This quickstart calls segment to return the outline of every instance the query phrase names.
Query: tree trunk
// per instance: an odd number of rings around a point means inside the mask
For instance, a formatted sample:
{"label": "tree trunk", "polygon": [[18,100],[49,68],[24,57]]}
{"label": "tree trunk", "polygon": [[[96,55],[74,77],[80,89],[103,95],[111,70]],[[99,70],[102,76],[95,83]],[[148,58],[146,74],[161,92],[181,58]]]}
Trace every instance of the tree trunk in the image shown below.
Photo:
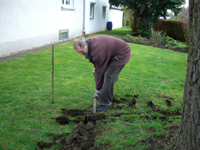
{"label": "tree trunk", "polygon": [[131,26],[133,32],[138,32],[139,20],[139,18],[138,17],[133,15],[131,18],[131,22],[130,26]]}
{"label": "tree trunk", "polygon": [[184,90],[184,93],[182,109],[182,117],[179,128],[175,137],[170,141],[169,148],[175,150],[200,150],[200,0],[190,0],[189,7],[189,17],[190,35],[189,46],[188,59],[187,72]]}

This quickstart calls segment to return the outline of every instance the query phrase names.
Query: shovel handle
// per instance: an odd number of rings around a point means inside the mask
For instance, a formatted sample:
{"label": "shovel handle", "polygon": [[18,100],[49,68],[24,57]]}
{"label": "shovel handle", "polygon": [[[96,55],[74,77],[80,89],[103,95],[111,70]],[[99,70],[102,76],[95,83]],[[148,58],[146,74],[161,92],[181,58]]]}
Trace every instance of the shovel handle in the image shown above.
{"label": "shovel handle", "polygon": [[96,104],[97,100],[98,99],[94,98],[94,102],[93,109],[93,113],[96,113]]}

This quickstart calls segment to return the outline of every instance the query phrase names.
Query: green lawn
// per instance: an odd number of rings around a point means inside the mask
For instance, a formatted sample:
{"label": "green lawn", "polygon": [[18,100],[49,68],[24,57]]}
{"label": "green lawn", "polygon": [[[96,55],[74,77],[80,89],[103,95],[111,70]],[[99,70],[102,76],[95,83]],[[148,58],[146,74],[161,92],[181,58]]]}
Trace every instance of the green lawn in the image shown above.
{"label": "green lawn", "polygon": [[[24,57],[0,63],[0,135],[0,149],[11,149],[24,150],[35,149],[38,141],[49,139],[50,133],[59,134],[69,132],[77,125],[73,123],[63,126],[60,125],[50,117],[57,117],[62,115],[61,108],[74,109],[89,109],[92,113],[93,98],[92,98],[95,88],[94,78],[92,73],[93,69],[93,65],[86,60],[83,56],[79,55],[73,50],[72,43],[67,43],[55,47],[54,82],[54,104],[51,103],[51,49],[44,50],[37,53],[28,55]],[[102,125],[102,133],[97,135],[95,142],[96,147],[101,145],[106,149],[146,149],[148,145],[142,145],[141,141],[150,137],[157,138],[164,134],[170,134],[168,127],[174,124],[178,124],[180,120],[180,115],[174,115],[168,116],[164,121],[160,119],[163,115],[160,111],[167,111],[171,112],[181,110],[187,62],[187,54],[152,47],[129,43],[132,51],[132,56],[130,61],[125,67],[121,73],[118,81],[115,85],[115,95],[116,99],[127,98],[130,102],[133,98],[126,95],[138,95],[137,102],[135,109],[124,104],[118,104],[124,108],[120,109],[115,109],[117,105],[105,113],[106,115],[122,113],[128,113],[132,112],[132,115],[123,115],[120,117],[109,116]],[[106,34],[120,38],[131,30],[128,27],[96,34]],[[147,105],[147,101],[151,101],[159,108],[160,112],[154,112]],[[163,96],[173,98],[171,107],[168,107]],[[156,117],[158,119],[151,119]]]}

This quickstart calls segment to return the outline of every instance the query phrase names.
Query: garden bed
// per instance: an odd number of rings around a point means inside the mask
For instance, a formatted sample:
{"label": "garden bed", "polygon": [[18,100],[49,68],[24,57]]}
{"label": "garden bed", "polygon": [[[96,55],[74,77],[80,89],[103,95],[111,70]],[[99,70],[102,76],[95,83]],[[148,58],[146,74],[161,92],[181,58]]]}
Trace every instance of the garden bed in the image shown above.
{"label": "garden bed", "polygon": [[159,42],[160,43],[156,45],[151,42],[150,40],[146,39],[141,39],[143,40],[137,39],[133,41],[128,41],[124,40],[127,42],[137,44],[148,46],[151,46],[164,49],[175,51],[177,52],[188,53],[188,51],[181,48],[172,48],[174,47],[170,48],[167,48],[166,46],[166,42],[163,41]]}
{"label": "garden bed", "polygon": [[[154,105],[152,101],[147,102],[147,107],[149,107],[153,110],[146,113],[150,114],[154,112],[158,112],[162,114],[162,117],[157,116],[149,117],[149,115],[143,116],[139,115],[142,113],[138,112],[134,112],[106,115],[103,113],[92,114],[92,113],[86,110],[82,110],[66,109],[65,108],[61,109],[63,111],[63,115],[59,117],[53,118],[59,124],[63,126],[69,124],[70,121],[74,123],[78,126],[69,133],[69,132],[57,135],[52,134],[52,141],[50,142],[38,141],[37,144],[38,148],[41,149],[51,148],[52,146],[57,145],[59,150],[75,150],[73,149],[80,150],[92,150],[109,149],[111,148],[109,144],[104,145],[103,142],[101,145],[97,146],[94,145],[95,138],[97,134],[100,135],[102,134],[101,124],[105,124],[107,123],[105,119],[110,116],[114,118],[123,116],[127,116],[136,114],[141,118],[152,119],[156,119],[167,120],[169,116],[174,115],[180,115],[180,111],[176,112],[162,112],[158,106]],[[165,146],[169,144],[170,139],[174,136],[178,128],[178,124],[173,124],[168,129],[168,134],[162,134],[159,138],[152,136],[145,140],[141,140],[139,144],[145,145],[151,149],[161,149],[165,148]],[[136,102],[138,95],[134,95],[130,103],[126,98],[122,98],[119,100],[115,98],[113,100],[113,108],[110,108],[116,110],[122,109],[123,106],[119,105],[122,104],[127,105],[134,110],[136,107]],[[174,99],[166,96],[162,96],[168,107],[171,107]],[[153,128],[149,128],[148,132],[155,132]],[[68,117],[77,117],[77,119],[72,120]],[[112,123],[116,121],[116,119],[112,119]],[[126,119],[125,122],[130,120]],[[170,105],[168,104],[170,100]],[[135,147],[136,145],[131,146]],[[92,105],[90,108],[92,109]],[[129,97],[131,96],[126,96]]]}

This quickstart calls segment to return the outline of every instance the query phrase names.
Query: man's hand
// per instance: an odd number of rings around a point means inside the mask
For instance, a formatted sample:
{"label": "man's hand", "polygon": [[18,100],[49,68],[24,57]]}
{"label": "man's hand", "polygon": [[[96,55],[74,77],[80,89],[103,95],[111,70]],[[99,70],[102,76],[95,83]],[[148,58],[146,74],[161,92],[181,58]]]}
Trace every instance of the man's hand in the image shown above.
{"label": "man's hand", "polygon": [[95,73],[95,68],[93,71],[93,76]]}
{"label": "man's hand", "polygon": [[101,92],[98,90],[96,90],[93,96],[93,98],[97,98],[97,100]]}

